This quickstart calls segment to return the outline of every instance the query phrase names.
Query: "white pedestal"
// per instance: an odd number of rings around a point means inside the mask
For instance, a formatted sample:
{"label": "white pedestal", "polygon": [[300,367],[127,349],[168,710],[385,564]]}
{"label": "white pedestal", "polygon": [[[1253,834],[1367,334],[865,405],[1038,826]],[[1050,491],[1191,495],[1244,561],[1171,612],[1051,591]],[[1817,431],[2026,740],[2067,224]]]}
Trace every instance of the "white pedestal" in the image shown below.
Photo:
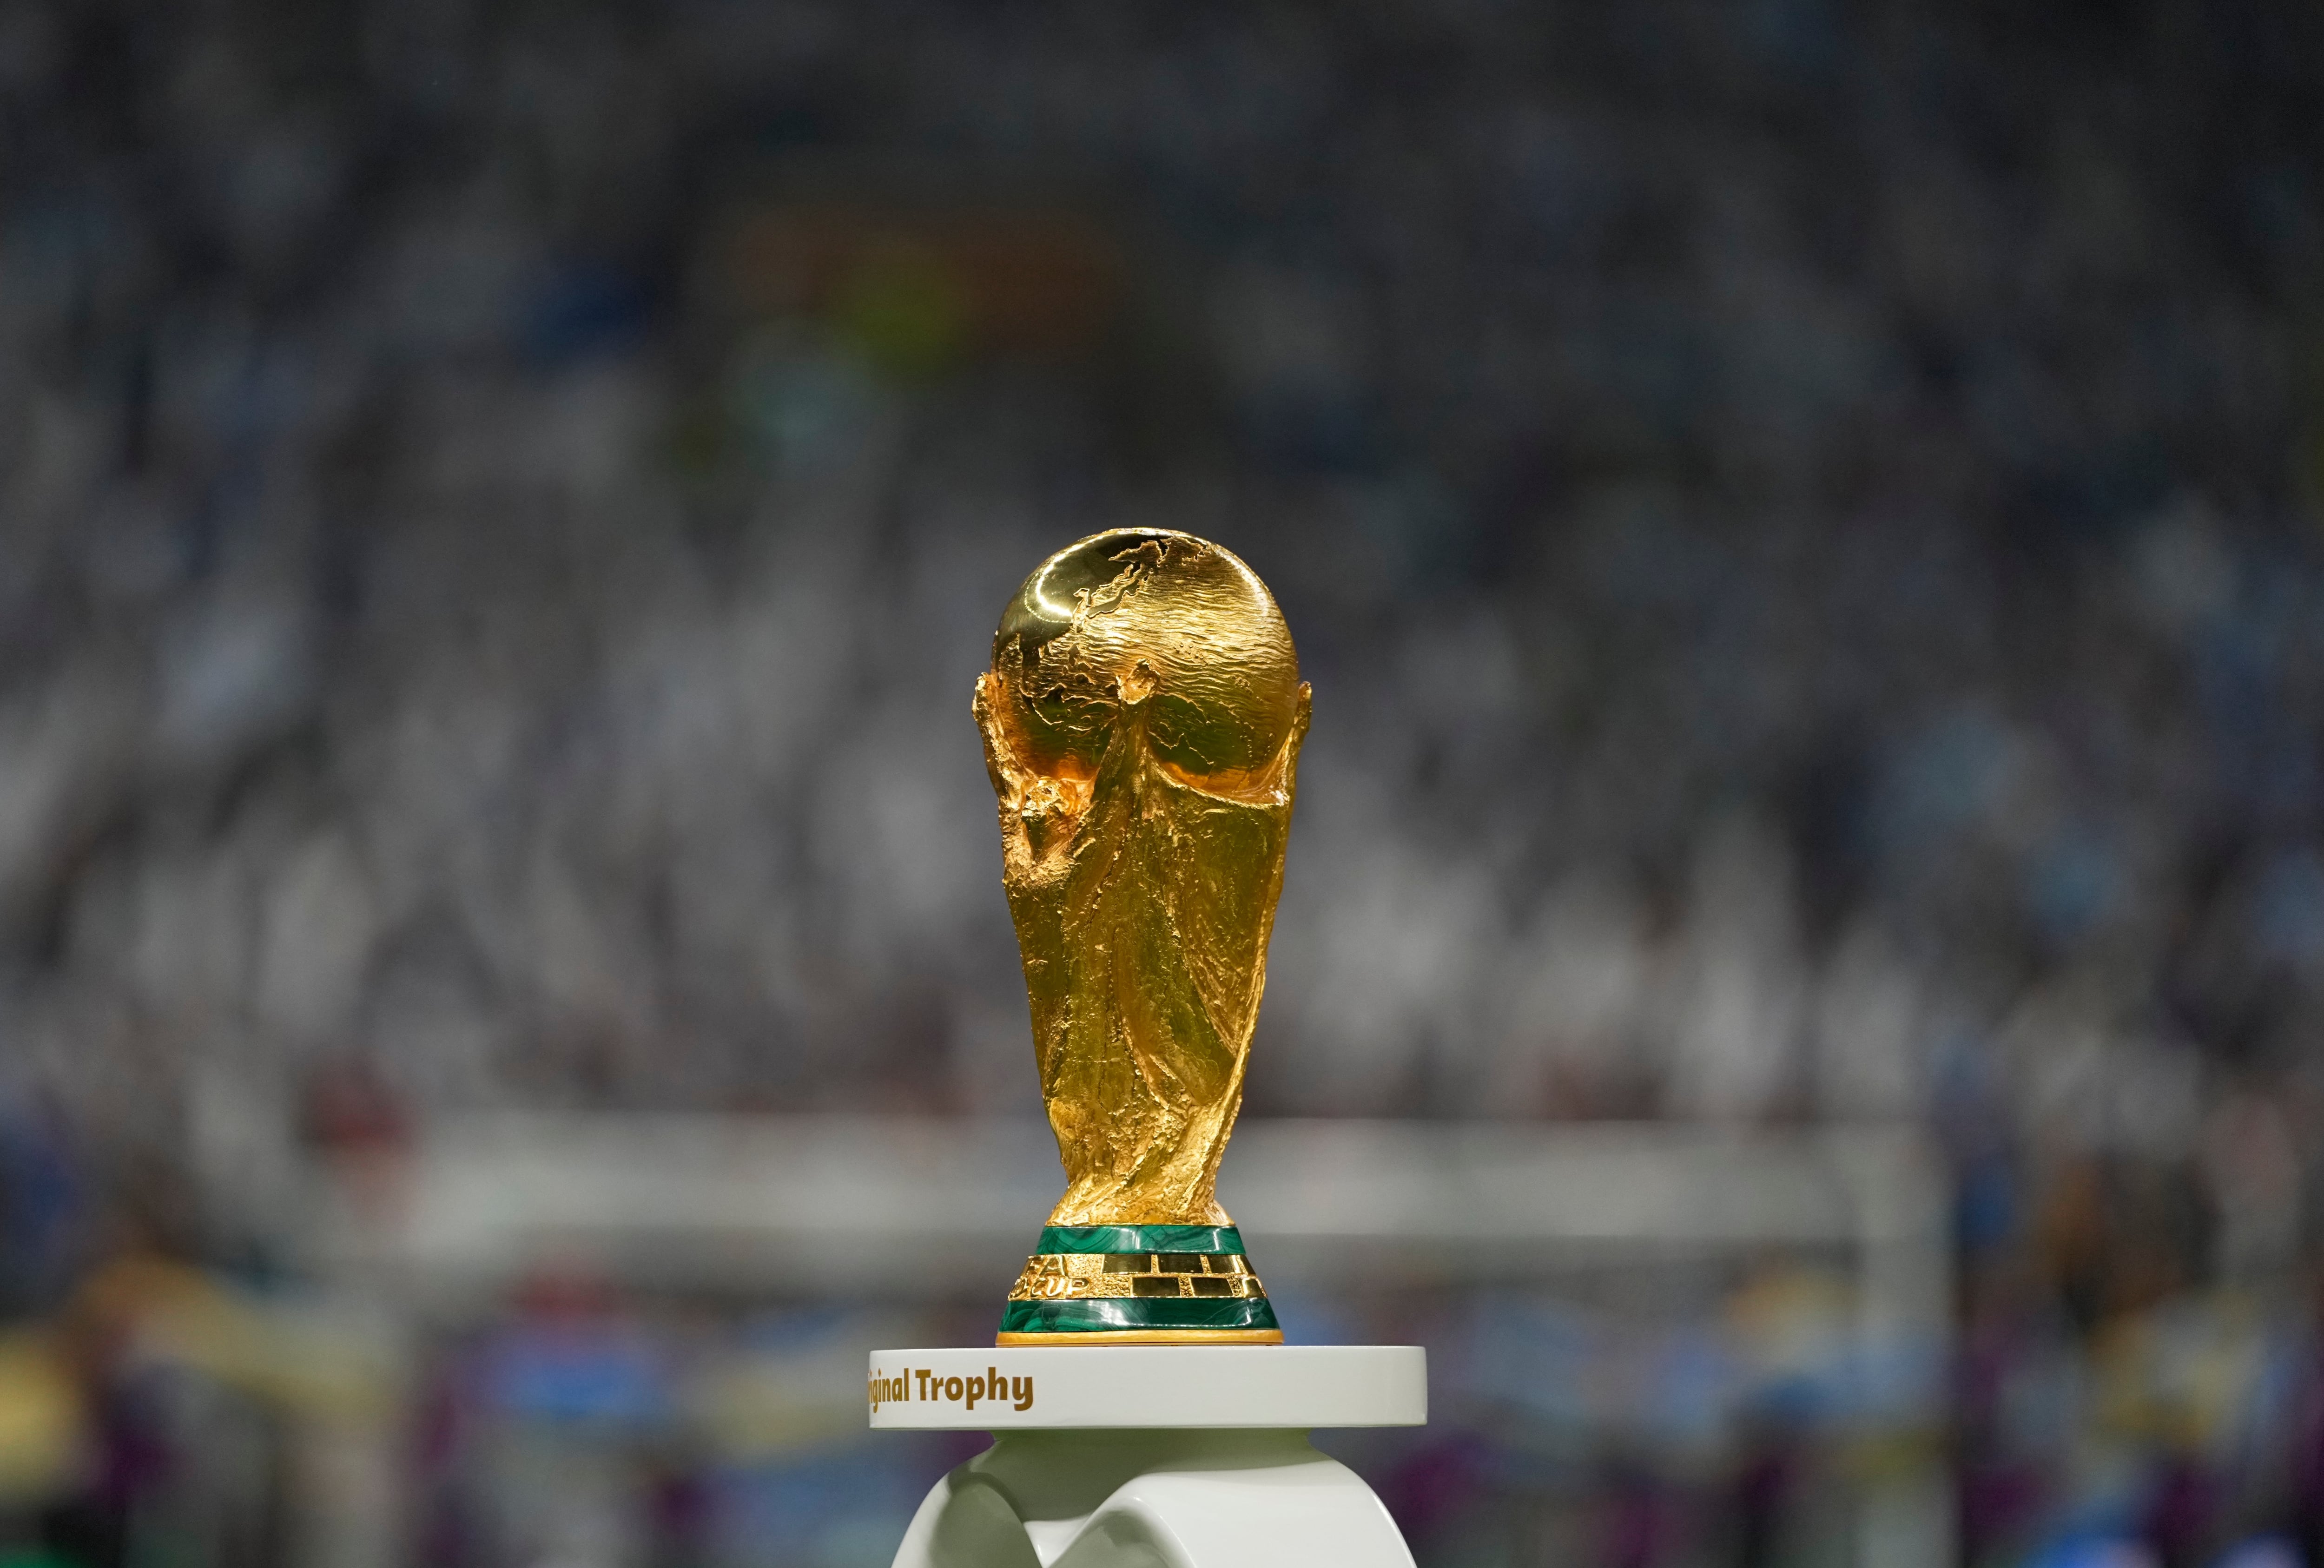
{"label": "white pedestal", "polygon": [[894,1568],[1245,1568],[1314,1563],[1342,1568],[1411,1568],[1412,1559],[1387,1511],[1358,1476],[1311,1447],[1305,1434],[1313,1427],[1419,1425],[1425,1421],[1425,1352],[1416,1347],[1071,1347],[883,1351],[872,1355],[867,1388],[874,1429],[990,1429],[996,1443],[940,1480],[914,1516]]}

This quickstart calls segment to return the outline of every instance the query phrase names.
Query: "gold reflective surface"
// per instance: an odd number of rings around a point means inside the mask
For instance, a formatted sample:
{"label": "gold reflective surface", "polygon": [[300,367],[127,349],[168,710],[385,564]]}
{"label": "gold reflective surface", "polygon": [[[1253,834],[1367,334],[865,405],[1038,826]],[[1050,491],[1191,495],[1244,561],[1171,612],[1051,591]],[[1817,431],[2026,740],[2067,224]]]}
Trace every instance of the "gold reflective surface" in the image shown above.
{"label": "gold reflective surface", "polygon": [[1041,1089],[1068,1180],[1048,1225],[1231,1223],[1213,1195],[1216,1172],[1239,1106],[1259,1001],[1310,699],[1286,627],[1265,585],[1230,551],[1182,532],[1132,529],[1097,535],[1061,550],[1035,570],[1006,610],[973,703],[999,805],[1005,884],[1027,980]]}
{"label": "gold reflective surface", "polygon": [[1260,1282],[1240,1257],[1220,1255],[1203,1259],[1167,1254],[1038,1254],[1031,1257],[1006,1298],[1012,1300],[1050,1300],[1171,1296],[1263,1297],[1266,1294]]}

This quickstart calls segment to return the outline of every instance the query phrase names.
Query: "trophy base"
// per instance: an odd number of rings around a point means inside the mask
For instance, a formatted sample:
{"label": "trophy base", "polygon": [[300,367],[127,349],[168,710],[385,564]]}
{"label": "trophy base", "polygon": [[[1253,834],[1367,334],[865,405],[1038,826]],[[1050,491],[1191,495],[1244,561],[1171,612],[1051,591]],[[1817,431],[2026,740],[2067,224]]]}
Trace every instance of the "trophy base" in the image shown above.
{"label": "trophy base", "polygon": [[1006,1303],[995,1343],[1005,1347],[1070,1344],[1281,1344],[1284,1339],[1260,1282],[1247,1263],[1239,1232],[1231,1226],[1156,1225],[1047,1227]]}

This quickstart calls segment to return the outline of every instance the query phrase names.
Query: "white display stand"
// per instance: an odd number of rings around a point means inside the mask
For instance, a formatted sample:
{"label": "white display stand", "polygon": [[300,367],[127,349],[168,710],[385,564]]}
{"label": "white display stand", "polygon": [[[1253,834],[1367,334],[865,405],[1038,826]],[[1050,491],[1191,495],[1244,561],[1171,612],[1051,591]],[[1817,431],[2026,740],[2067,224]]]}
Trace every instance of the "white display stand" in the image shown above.
{"label": "white display stand", "polygon": [[1342,1568],[1412,1568],[1412,1558],[1387,1510],[1355,1473],[1312,1448],[1305,1434],[1312,1428],[1423,1425],[1425,1420],[1425,1353],[1418,1347],[1068,1346],[1056,1348],[887,1350],[871,1356],[866,1388],[874,1430],[989,1430],[995,1445],[940,1480],[915,1514],[894,1568],[1258,1568],[1314,1563]]}

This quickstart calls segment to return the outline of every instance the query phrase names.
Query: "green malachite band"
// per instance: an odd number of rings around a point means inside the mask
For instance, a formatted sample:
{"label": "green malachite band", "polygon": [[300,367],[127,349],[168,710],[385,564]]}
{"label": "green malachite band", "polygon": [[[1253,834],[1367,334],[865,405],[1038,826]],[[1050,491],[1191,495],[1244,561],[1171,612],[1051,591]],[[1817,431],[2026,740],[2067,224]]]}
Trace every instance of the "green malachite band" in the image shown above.
{"label": "green malachite band", "polygon": [[1245,1250],[1238,1228],[1187,1225],[1102,1225],[1085,1227],[1048,1227],[1042,1230],[1036,1254],[1183,1253],[1243,1254]]}
{"label": "green malachite band", "polygon": [[1274,1330],[1279,1327],[1268,1301],[1262,1297],[1226,1298],[1155,1297],[1006,1302],[1001,1331],[1005,1333],[1062,1333],[1153,1329],[1190,1330]]}

